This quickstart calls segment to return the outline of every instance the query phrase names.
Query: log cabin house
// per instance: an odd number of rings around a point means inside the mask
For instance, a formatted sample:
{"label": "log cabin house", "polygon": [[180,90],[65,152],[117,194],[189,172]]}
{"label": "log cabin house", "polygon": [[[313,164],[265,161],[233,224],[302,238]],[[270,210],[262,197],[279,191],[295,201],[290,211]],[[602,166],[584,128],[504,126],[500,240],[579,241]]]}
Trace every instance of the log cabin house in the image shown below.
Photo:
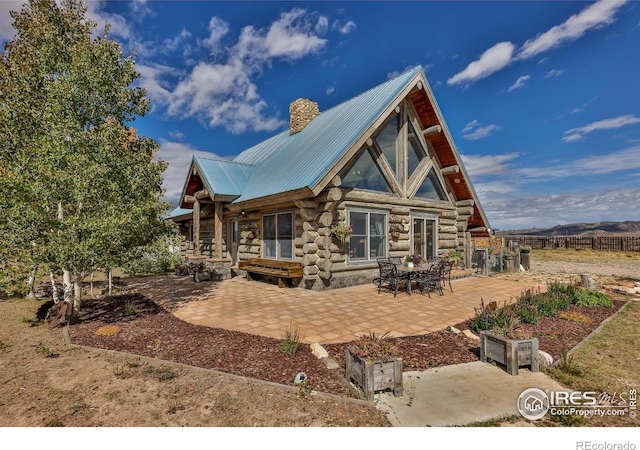
{"label": "log cabin house", "polygon": [[[470,259],[469,245],[474,237],[490,236],[489,225],[422,68],[417,67],[324,112],[320,112],[317,104],[308,99],[299,99],[290,104],[290,129],[244,151],[231,161],[194,156],[184,186],[178,206],[170,215],[186,237],[182,250],[186,256],[205,256],[225,278],[232,273],[244,274],[243,268],[253,259],[287,261],[301,267],[301,276],[294,285],[319,290],[369,282],[378,270],[376,258],[418,254],[428,258],[456,249]],[[343,242],[331,231],[340,224],[351,227],[352,234]]]}

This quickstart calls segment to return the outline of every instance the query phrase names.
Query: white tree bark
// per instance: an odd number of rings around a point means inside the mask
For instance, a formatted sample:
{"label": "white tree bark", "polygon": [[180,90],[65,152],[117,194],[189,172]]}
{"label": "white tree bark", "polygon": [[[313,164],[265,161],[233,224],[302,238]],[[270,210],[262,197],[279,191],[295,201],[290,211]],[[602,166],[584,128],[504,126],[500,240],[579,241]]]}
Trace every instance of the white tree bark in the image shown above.
{"label": "white tree bark", "polygon": [[49,275],[50,281],[52,288],[52,298],[54,302],[56,305],[59,301],[58,291],[57,290],[55,278],[53,271],[50,271]]}

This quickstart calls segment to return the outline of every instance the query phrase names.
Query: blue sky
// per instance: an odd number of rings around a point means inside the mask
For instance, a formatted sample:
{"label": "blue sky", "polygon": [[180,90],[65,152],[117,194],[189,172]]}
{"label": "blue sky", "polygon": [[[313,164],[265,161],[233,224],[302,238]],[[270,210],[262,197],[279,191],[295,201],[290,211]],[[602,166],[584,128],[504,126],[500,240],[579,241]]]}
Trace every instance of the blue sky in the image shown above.
{"label": "blue sky", "polygon": [[[160,157],[171,164],[165,175],[166,199],[176,202],[193,154],[214,154],[227,159],[287,127],[289,102],[301,97],[314,99],[322,112],[412,67],[422,65],[493,229],[544,227],[576,222],[640,220],[640,20],[640,2],[620,0],[545,2],[478,1],[346,2],[271,2],[88,1],[88,16],[100,24],[110,21],[110,36],[120,42],[126,54],[135,49],[140,84],[147,87],[153,110],[133,123],[140,133],[160,142]],[[0,2],[0,36],[4,41],[14,36],[9,10],[18,9],[21,2]]]}

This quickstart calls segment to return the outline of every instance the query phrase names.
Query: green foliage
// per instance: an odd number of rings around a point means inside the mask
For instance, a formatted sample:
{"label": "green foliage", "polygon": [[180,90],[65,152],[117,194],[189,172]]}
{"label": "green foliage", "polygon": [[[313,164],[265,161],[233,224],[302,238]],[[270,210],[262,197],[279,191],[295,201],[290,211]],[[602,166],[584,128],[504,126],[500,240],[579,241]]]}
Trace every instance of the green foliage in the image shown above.
{"label": "green foliage", "polygon": [[158,145],[151,139],[138,135],[128,124],[149,110],[145,89],[131,86],[139,77],[132,57],[125,57],[117,43],[109,38],[106,29],[95,38],[92,32],[96,25],[85,17],[86,8],[80,0],[65,0],[59,5],[53,0],[31,0],[17,12],[12,12],[16,37],[6,45],[0,61],[0,140],[4,143],[0,158],[0,236],[0,273],[16,262],[11,268],[25,272],[39,266],[45,271],[67,269],[78,283],[96,267],[116,267],[135,250],[145,246],[169,230],[169,224],[161,219],[169,206],[159,201],[162,195],[162,173],[167,165],[155,158]]}
{"label": "green foliage", "polygon": [[146,246],[134,250],[121,266],[122,271],[126,274],[132,276],[152,274],[162,274],[170,272],[174,270],[175,266],[179,264],[179,252],[171,251],[178,246],[182,237],[175,235],[170,237],[162,236]]}
{"label": "green foliage", "polygon": [[134,303],[130,301],[127,301],[124,306],[124,312],[125,316],[135,315],[138,312]]}
{"label": "green foliage", "polygon": [[576,293],[574,304],[581,306],[595,306],[611,308],[614,306],[610,298],[606,294],[593,290],[581,290]]}
{"label": "green foliage", "polygon": [[550,294],[563,294],[567,295],[570,300],[574,298],[579,289],[576,285],[572,284],[566,284],[559,282],[556,281],[552,282],[547,282],[547,292]]}
{"label": "green foliage", "polygon": [[177,377],[177,375],[169,370],[166,370],[160,374],[159,380],[162,382],[162,381],[166,381],[171,380]]}
{"label": "green foliage", "polygon": [[547,292],[545,293],[539,293],[535,294],[527,293],[523,295],[519,298],[518,303],[522,305],[530,305],[535,307],[539,316],[554,317],[558,309],[563,310],[568,308],[570,304],[570,300],[567,294],[560,292]]}
{"label": "green foliage", "polygon": [[40,342],[36,348],[36,352],[45,357],[53,358],[59,356],[51,350],[42,342]]}
{"label": "green foliage", "polygon": [[521,320],[515,308],[511,305],[507,305],[506,301],[501,308],[491,308],[485,305],[482,298],[481,303],[479,307],[474,308],[475,312],[475,316],[470,320],[469,327],[472,331],[478,332],[485,331],[491,331],[496,334],[503,335],[508,335],[517,329],[521,325]]}
{"label": "green foliage", "polygon": [[284,354],[289,356],[295,354],[298,350],[300,343],[301,345],[302,339],[300,336],[298,328],[290,327],[282,333],[282,339],[280,343],[279,348],[280,352]]}
{"label": "green foliage", "polygon": [[532,304],[522,303],[517,303],[515,307],[516,312],[520,320],[524,323],[533,324],[537,324],[540,319],[540,314],[536,306]]}

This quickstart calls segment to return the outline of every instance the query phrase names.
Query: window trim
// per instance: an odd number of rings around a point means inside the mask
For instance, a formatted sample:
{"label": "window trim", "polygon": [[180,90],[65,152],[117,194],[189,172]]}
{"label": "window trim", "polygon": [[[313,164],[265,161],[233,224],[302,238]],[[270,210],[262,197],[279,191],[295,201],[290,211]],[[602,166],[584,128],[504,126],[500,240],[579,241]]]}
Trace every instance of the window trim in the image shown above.
{"label": "window trim", "polygon": [[[280,210],[267,212],[262,214],[261,223],[261,258],[274,260],[293,261],[295,260],[295,210],[289,209],[285,210]],[[291,246],[292,250],[291,258],[282,258],[281,251],[280,240],[278,236],[278,216],[288,214],[291,216],[291,227],[292,231]],[[276,218],[276,257],[266,256],[266,243],[264,229],[264,217],[275,216]]]}
{"label": "window trim", "polygon": [[[350,250],[350,238],[345,249],[346,263],[348,265],[369,265],[376,262],[376,258],[383,257],[388,257],[389,251],[389,217],[390,211],[383,209],[352,207],[347,207],[346,212],[347,225],[351,226],[351,213],[362,213],[367,214],[366,228],[367,232],[367,236],[365,246],[365,255],[367,259],[351,261]],[[370,230],[370,214],[376,214],[383,215],[385,223],[383,227],[384,232],[383,236],[384,242],[383,241],[384,254],[371,259],[370,252],[371,239]]]}

